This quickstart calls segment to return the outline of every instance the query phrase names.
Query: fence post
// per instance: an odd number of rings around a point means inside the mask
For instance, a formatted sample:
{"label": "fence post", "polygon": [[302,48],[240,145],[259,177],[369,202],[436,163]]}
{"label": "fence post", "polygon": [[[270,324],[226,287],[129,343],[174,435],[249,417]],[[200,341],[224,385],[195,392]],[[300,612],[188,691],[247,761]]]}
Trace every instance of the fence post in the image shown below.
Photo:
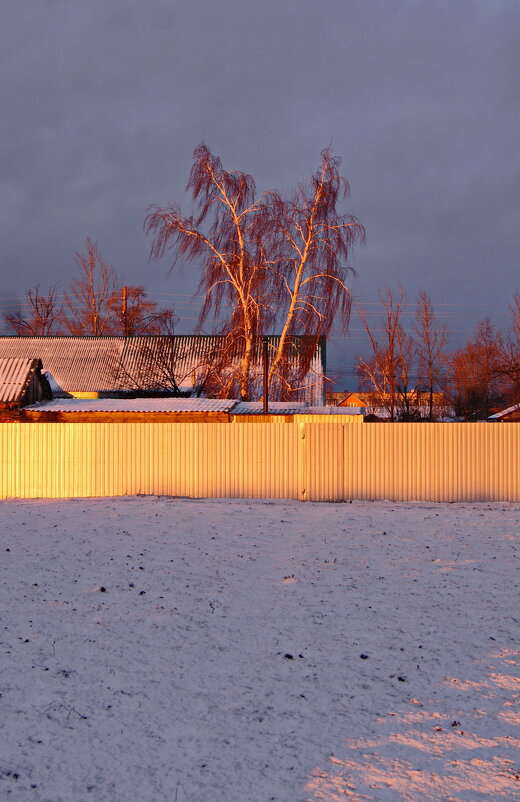
{"label": "fence post", "polygon": [[299,423],[298,454],[298,470],[299,492],[299,501],[307,501],[307,455],[306,450],[307,424],[303,423]]}

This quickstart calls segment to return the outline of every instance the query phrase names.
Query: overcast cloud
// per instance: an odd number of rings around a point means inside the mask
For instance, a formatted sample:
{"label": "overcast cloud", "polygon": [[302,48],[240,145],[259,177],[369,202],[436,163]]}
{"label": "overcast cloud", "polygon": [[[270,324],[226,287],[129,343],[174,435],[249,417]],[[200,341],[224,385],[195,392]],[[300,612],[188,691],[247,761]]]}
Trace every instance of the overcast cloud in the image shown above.
{"label": "overcast cloud", "polygon": [[[486,314],[504,326],[513,291],[520,290],[518,259],[520,248],[520,3],[516,0],[321,0],[217,0],[98,0],[17,0],[2,9],[0,90],[2,114],[1,133],[2,299],[20,296],[38,281],[44,289],[58,280],[64,290],[74,271],[74,256],[89,235],[127,284],[144,283],[153,297],[173,301],[180,317],[179,332],[191,332],[196,314],[188,300],[196,285],[197,267],[190,264],[180,277],[167,275],[167,263],[148,263],[149,243],[142,228],[147,206],[178,199],[189,210],[185,188],[194,147],[203,139],[226,167],[252,173],[260,190],[276,187],[287,190],[317,167],[320,150],[332,141],[352,190],[347,210],[357,215],[367,228],[367,245],[355,253],[351,262],[359,272],[352,289],[359,302],[374,302],[385,283],[404,286],[413,302],[419,287],[427,290],[460,341]],[[331,343],[332,362],[348,366],[362,345],[355,317],[348,343]]]}

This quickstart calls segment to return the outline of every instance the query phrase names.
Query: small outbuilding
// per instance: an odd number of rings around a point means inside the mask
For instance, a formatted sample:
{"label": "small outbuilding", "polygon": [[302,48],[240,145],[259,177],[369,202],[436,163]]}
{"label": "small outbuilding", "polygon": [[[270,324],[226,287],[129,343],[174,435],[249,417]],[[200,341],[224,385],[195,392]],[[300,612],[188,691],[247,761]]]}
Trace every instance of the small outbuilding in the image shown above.
{"label": "small outbuilding", "polygon": [[42,363],[40,359],[32,358],[0,358],[0,420],[11,420],[18,419],[21,409],[28,405],[51,398],[50,387],[42,372]]}

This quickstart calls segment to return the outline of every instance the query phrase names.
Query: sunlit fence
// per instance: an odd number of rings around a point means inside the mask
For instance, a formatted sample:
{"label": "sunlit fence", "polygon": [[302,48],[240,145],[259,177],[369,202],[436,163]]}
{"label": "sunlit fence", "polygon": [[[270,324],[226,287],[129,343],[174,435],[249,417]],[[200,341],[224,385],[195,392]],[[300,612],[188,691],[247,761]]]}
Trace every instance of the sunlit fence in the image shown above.
{"label": "sunlit fence", "polygon": [[248,426],[220,423],[0,423],[1,472],[0,498],[51,498],[148,494],[194,497],[283,498],[319,501],[365,499],[444,501],[520,501],[520,423],[362,424],[296,423],[275,426],[266,422]]}

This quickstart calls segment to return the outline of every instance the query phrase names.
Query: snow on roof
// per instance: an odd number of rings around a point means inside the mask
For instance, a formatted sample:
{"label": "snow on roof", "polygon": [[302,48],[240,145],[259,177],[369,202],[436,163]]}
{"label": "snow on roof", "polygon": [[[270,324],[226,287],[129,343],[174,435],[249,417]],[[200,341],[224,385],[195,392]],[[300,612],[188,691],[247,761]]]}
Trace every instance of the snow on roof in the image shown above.
{"label": "snow on roof", "polygon": [[0,404],[15,404],[19,403],[22,396],[29,384],[34,373],[40,364],[38,358],[0,358]]}
{"label": "snow on roof", "polygon": [[44,369],[43,374],[47,380],[51,389],[53,395],[63,392],[63,388],[58,384],[53,375],[50,371],[45,371]]}
{"label": "snow on roof", "polygon": [[231,399],[220,400],[199,398],[133,398],[131,399],[57,399],[25,407],[27,411],[36,412],[51,412],[70,413],[101,412],[114,413],[118,412],[149,413],[189,413],[198,412],[205,413],[230,412],[237,402]]}
{"label": "snow on roof", "polygon": [[495,420],[499,420],[515,412],[520,412],[520,404],[516,404],[512,406],[490,416],[486,419],[491,421]]}

